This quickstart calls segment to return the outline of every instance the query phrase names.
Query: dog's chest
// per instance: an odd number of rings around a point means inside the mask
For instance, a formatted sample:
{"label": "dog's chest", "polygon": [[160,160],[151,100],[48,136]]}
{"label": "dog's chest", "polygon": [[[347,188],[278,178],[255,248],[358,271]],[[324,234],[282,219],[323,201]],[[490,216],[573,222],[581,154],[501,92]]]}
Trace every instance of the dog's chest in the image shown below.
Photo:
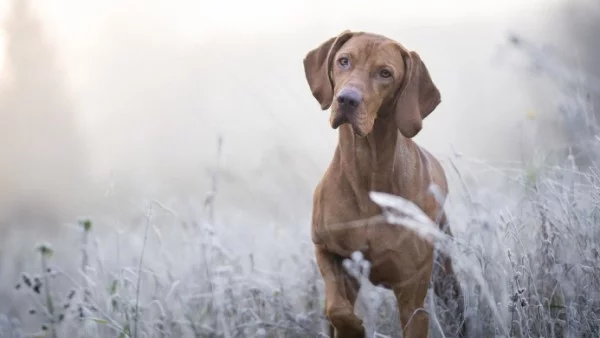
{"label": "dog's chest", "polygon": [[[330,172],[315,190],[313,210],[312,238],[314,243],[325,248],[330,252],[346,257],[356,250],[365,253],[371,251],[370,244],[376,243],[377,251],[396,250],[401,244],[406,246],[405,236],[409,233],[398,226],[387,224],[382,218],[382,209],[370,199],[367,184],[362,189],[358,189],[349,182],[350,180],[343,176],[334,175]],[[410,200],[424,210],[429,210],[429,204],[434,203],[433,199],[414,198]],[[395,189],[387,182],[382,182],[379,191],[398,194],[399,189]],[[412,190],[399,195],[418,196]]]}
{"label": "dog's chest", "polygon": [[358,195],[343,186],[338,186],[332,184],[320,187],[317,192],[313,213],[312,235],[314,243],[323,246],[329,251],[342,256],[347,256],[355,251],[365,251],[368,247],[372,230],[376,223],[382,223],[378,217],[381,212],[380,208],[369,199],[367,190],[362,194]]}

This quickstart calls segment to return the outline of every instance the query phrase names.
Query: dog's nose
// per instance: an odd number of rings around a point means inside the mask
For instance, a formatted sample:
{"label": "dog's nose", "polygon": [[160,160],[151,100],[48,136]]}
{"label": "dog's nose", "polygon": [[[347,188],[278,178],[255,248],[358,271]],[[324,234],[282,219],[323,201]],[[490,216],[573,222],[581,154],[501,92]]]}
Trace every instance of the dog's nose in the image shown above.
{"label": "dog's nose", "polygon": [[358,107],[362,100],[361,93],[357,90],[353,88],[342,89],[342,91],[337,95],[337,100],[341,107],[354,108]]}

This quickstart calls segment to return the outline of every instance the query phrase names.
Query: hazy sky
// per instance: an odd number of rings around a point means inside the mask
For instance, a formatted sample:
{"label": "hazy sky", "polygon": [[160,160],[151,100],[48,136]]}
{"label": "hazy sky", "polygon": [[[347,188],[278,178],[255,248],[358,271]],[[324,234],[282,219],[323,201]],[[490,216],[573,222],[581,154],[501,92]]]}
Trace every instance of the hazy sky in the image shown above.
{"label": "hazy sky", "polygon": [[[272,197],[274,208],[279,210],[281,199],[295,189],[304,202],[310,199],[310,191],[329,161],[337,137],[308,90],[301,61],[306,52],[344,29],[374,31],[394,38],[420,53],[442,91],[443,103],[427,120],[418,140],[434,153],[447,154],[451,145],[465,154],[496,160],[518,158],[514,148],[521,148],[519,127],[529,110],[543,108],[543,102],[532,100],[518,70],[499,62],[497,54],[509,28],[530,32],[540,29],[545,7],[559,0],[492,0],[382,1],[332,0],[278,1],[116,0],[30,0],[43,25],[58,61],[60,80],[66,82],[68,97],[62,98],[73,105],[75,123],[81,129],[91,170],[103,176],[115,169],[129,170],[144,188],[151,179],[198,193],[205,190],[193,186],[193,182],[208,182],[206,169],[214,163],[216,133],[225,135],[223,162],[231,171],[232,200],[244,193]],[[0,1],[0,16],[6,17],[8,1]],[[47,107],[37,107],[34,115],[48,117]],[[38,93],[30,93],[19,98],[24,106]],[[27,182],[29,177],[10,178]],[[54,180],[61,176],[59,166]]]}
{"label": "hazy sky", "polygon": [[[120,17],[136,16],[147,19],[130,27],[142,31],[154,31],[156,35],[167,34],[180,37],[184,41],[201,41],[212,36],[224,33],[235,33],[256,34],[276,29],[284,31],[299,25],[335,26],[347,22],[350,17],[359,18],[363,20],[397,20],[401,22],[420,22],[427,20],[458,22],[462,19],[477,17],[481,18],[511,15],[515,10],[533,6],[547,6],[561,0],[505,0],[500,2],[496,0],[373,0],[369,2],[362,0],[309,0],[297,1],[263,0],[248,1],[242,0],[209,1],[181,0],[170,1],[150,0],[104,0],[100,1],[80,0],[63,0],[43,1],[29,0],[41,14],[49,28],[60,39],[81,44],[92,43],[89,37],[106,30]],[[0,6],[0,18],[6,17],[9,1],[1,1]],[[5,42],[0,37],[0,46]]]}

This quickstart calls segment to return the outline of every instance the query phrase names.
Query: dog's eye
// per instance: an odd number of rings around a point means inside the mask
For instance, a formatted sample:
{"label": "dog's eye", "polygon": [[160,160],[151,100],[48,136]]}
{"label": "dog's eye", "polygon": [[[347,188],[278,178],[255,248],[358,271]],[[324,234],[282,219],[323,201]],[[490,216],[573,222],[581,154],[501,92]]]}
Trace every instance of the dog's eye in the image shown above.
{"label": "dog's eye", "polygon": [[348,67],[350,62],[348,57],[342,57],[338,59],[338,64],[343,67]]}
{"label": "dog's eye", "polygon": [[380,76],[384,78],[388,78],[392,76],[392,74],[389,70],[385,69],[382,69],[380,72]]}

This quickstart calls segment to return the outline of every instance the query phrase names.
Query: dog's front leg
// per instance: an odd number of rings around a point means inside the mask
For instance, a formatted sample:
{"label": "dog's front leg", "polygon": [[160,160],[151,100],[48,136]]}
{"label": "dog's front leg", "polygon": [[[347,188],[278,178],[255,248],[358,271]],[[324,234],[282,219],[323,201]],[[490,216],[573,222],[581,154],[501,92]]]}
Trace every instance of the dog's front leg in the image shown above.
{"label": "dog's front leg", "polygon": [[351,276],[343,270],[340,258],[324,250],[322,247],[315,246],[316,260],[325,285],[326,311],[327,318],[335,329],[335,338],[365,338],[365,332],[361,319],[354,314],[354,303],[357,297],[358,287],[357,281],[353,280]]}
{"label": "dog's front leg", "polygon": [[403,330],[403,337],[408,338],[424,338],[428,337],[429,316],[424,307],[424,302],[427,292],[428,284],[426,278],[416,283],[408,286],[398,287],[394,287],[393,290],[397,299],[400,315],[400,320]]}

